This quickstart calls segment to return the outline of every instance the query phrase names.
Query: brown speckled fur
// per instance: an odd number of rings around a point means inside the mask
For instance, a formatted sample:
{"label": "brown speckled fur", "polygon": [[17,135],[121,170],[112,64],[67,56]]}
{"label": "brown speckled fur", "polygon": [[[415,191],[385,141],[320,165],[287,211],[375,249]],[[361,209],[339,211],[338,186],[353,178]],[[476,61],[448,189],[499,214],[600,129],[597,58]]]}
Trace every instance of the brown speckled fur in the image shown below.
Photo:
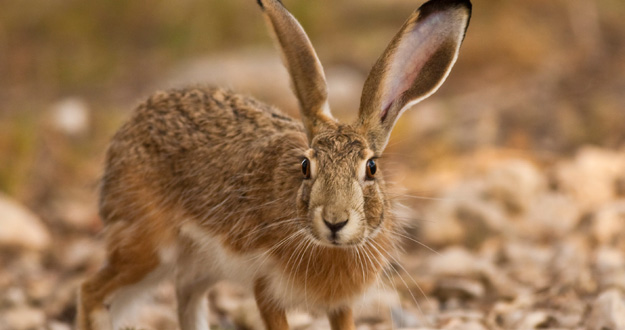
{"label": "brown speckled fur", "polygon": [[[436,90],[453,64],[470,15],[470,2],[462,0],[432,0],[422,7],[426,13],[443,13],[454,27],[434,36],[438,49],[422,61],[428,77],[420,83],[406,80],[404,93],[391,100],[379,100],[387,83],[399,78],[386,76],[387,66],[393,62],[403,40],[422,36],[411,32],[418,23],[427,19],[417,11],[403,27],[376,65],[366,83],[360,117],[354,125],[337,123],[329,112],[323,71],[307,38],[295,20],[277,0],[261,0],[260,4],[279,42],[300,103],[303,123],[290,118],[276,109],[248,97],[215,87],[197,87],[156,93],[138,107],[130,119],[114,136],[108,150],[100,197],[100,213],[106,227],[108,257],[105,266],[82,285],[78,305],[77,325],[82,330],[110,328],[112,310],[124,309],[119,301],[129,300],[153,283],[172,275],[176,278],[179,315],[182,329],[207,329],[205,291],[217,281],[229,276],[211,274],[211,264],[225,272],[231,262],[243,278],[248,278],[267,329],[288,329],[285,313],[292,303],[328,313],[332,329],[355,329],[350,305],[376,281],[395,253],[400,226],[394,216],[381,172],[372,177],[365,175],[367,161],[381,156],[392,126],[406,104],[423,93]],[[389,116],[371,107],[393,101]],[[303,175],[302,162],[309,158],[310,178]],[[346,228],[330,234],[328,228],[342,222]]]}

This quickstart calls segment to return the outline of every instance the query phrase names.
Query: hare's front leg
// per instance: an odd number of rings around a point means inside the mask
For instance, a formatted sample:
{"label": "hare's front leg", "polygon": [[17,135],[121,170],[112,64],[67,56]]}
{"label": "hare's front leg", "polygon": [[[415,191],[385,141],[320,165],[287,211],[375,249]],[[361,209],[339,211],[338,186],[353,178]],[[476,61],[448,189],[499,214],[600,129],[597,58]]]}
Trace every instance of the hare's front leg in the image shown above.
{"label": "hare's front leg", "polygon": [[328,316],[332,330],[355,330],[355,324],[353,319],[352,310],[350,307],[346,307],[330,312],[329,311]]}
{"label": "hare's front leg", "polygon": [[277,306],[269,295],[270,294],[267,290],[265,279],[261,278],[255,281],[254,290],[255,299],[262,318],[267,330],[288,330],[288,325],[284,308]]}
{"label": "hare's front leg", "polygon": [[176,277],[176,292],[178,308],[178,315],[180,326],[182,330],[209,330],[208,315],[208,301],[206,293],[215,282],[212,277],[207,276],[201,277],[193,276],[193,274],[185,273],[186,274],[179,273]]}

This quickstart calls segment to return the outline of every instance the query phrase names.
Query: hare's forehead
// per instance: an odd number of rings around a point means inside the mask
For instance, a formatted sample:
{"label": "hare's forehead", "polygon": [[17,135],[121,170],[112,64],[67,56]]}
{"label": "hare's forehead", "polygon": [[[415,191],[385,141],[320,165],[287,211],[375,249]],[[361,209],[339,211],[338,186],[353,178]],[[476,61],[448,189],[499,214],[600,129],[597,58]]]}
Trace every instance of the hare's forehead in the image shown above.
{"label": "hare's forehead", "polygon": [[332,163],[350,161],[356,161],[368,158],[372,152],[369,150],[367,141],[361,135],[354,133],[327,133],[316,137],[313,141],[312,146],[313,157],[318,161],[322,163]]}

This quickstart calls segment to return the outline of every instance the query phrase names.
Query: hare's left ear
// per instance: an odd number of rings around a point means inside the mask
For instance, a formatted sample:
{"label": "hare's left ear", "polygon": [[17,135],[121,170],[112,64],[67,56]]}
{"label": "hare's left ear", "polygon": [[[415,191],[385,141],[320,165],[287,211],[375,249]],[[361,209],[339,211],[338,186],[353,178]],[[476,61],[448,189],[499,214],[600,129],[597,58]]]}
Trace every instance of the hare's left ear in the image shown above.
{"label": "hare's left ear", "polygon": [[412,15],[395,36],[383,54],[375,64],[364,85],[357,124],[365,133],[373,150],[380,153],[385,148],[393,126],[403,111],[434,93],[444,82],[457,58],[460,46],[464,38],[470,19],[472,6],[469,0],[431,0],[424,4]]}
{"label": "hare's left ear", "polygon": [[260,5],[282,53],[282,59],[290,75],[294,91],[299,101],[300,111],[309,141],[326,126],[332,126],[336,123],[330,112],[327,97],[327,86],[323,69],[314,49],[304,30],[298,22],[287,10],[282,4],[280,0],[256,0]]}

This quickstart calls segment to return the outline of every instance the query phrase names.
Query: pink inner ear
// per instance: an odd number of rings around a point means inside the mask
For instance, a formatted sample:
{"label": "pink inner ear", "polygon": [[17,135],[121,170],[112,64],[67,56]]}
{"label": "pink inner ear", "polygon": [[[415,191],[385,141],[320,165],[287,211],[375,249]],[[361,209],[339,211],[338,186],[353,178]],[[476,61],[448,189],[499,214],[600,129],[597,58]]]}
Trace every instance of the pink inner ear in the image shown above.
{"label": "pink inner ear", "polygon": [[443,13],[437,13],[429,16],[405,32],[400,41],[398,46],[390,60],[391,62],[384,80],[384,90],[381,104],[382,108],[380,114],[381,121],[384,121],[389,111],[397,99],[406,91],[411,87],[426,63],[439,47],[449,36],[450,29],[446,26]]}
{"label": "pink inner ear", "polygon": [[380,120],[381,122],[385,121],[387,115],[389,110],[391,107],[393,103],[394,102],[391,102],[386,105],[383,105],[383,107],[381,113]]}

